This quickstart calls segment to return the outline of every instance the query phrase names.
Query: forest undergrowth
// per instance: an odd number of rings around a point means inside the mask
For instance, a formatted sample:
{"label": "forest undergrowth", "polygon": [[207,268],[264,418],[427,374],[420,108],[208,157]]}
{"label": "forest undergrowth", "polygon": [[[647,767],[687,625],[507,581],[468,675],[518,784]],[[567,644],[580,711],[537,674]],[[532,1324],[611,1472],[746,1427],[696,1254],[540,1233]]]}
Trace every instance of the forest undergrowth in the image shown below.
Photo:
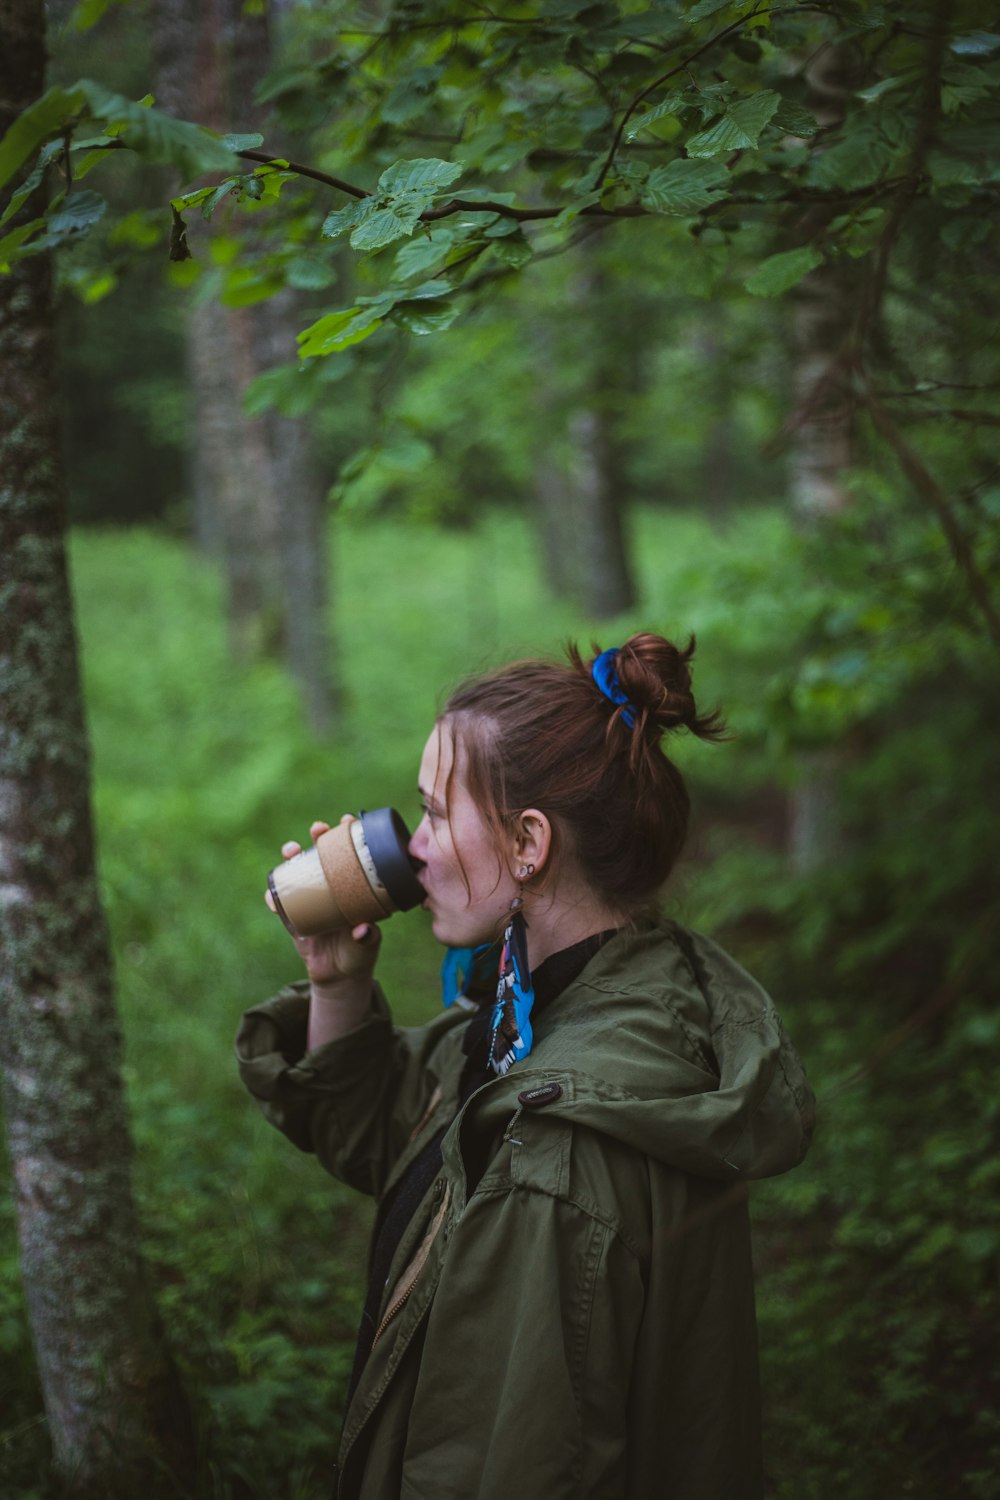
{"label": "forest undergrowth", "polygon": [[[649,509],[635,519],[642,607],[598,632],[605,647],[640,625],[681,637],[696,631],[698,704],[723,707],[736,737],[724,746],[678,748],[697,806],[691,850],[666,897],[669,910],[719,937],[771,987],[819,1095],[820,1127],[805,1166],[754,1191],[767,1463],[771,1500],[993,1497],[1000,1449],[995,1360],[1000,1233],[994,848],[990,811],[998,717],[988,656],[944,616],[930,642],[907,625],[905,579],[896,590],[897,611],[875,617],[828,552],[821,564],[775,508],[725,521]],[[309,738],[294,691],[278,666],[232,667],[218,581],[178,540],[147,530],[78,533],[72,550],[94,757],[101,877],[113,935],[145,1247],[160,1308],[200,1419],[203,1497],[226,1500],[311,1500],[326,1495],[363,1287],[369,1207],[328,1179],[259,1118],[235,1078],[231,1042],[241,1011],[296,975],[295,953],[261,899],[265,875],[285,837],[304,838],[310,819],[390,802],[415,819],[417,761],[437,707],[458,678],[485,665],[595,636],[588,619],[548,597],[523,522],[499,513],[463,530],[374,519],[338,528],[333,568],[344,726],[329,744]],[[10,1198],[0,1198],[0,1494],[25,1500],[48,1496],[45,1431],[18,1279]],[[844,852],[820,873],[791,872],[785,853],[788,793],[809,757],[836,746]],[[380,973],[400,1020],[415,1025],[436,1012],[440,952],[419,912],[387,923]]]}

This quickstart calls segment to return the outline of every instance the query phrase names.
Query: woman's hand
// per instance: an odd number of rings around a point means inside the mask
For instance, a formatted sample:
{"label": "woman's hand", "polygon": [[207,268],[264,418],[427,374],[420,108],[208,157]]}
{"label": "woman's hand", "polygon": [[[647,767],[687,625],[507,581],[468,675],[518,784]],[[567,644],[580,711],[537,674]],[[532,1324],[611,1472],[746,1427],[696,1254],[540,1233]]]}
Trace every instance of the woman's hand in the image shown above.
{"label": "woman's hand", "polygon": [[[348,931],[343,929],[311,937],[293,937],[312,984],[333,985],[370,978],[376,961],[382,935],[375,924],[361,924]],[[296,841],[287,841],[280,850],[284,859],[290,859],[301,853],[301,847]],[[320,835],[328,831],[330,824],[316,820],[310,827],[310,834],[314,844]],[[347,813],[339,820],[342,825],[355,821],[353,815]],[[269,889],[264,897],[271,910],[276,909]]]}

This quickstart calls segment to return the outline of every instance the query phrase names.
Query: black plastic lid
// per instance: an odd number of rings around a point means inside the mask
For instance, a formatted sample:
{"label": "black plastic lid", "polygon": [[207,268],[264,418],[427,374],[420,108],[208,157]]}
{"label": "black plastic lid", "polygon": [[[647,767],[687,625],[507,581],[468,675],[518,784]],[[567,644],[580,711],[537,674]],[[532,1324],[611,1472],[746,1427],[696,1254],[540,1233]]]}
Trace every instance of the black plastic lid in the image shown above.
{"label": "black plastic lid", "polygon": [[402,911],[410,910],[424,901],[426,893],[416,877],[413,864],[407,852],[410,834],[400,814],[394,808],[384,807],[371,812],[361,811],[359,815],[366,844],[376,870],[396,909]]}

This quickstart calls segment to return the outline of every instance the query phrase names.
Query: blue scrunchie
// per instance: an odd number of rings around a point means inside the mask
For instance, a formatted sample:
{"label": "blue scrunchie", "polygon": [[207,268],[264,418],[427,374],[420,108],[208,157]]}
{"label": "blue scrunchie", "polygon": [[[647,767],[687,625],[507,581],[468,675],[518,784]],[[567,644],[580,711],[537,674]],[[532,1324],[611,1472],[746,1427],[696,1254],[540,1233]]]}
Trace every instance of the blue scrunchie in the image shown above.
{"label": "blue scrunchie", "polygon": [[636,709],[622,689],[617,675],[616,664],[620,648],[611,648],[601,653],[594,661],[591,668],[591,675],[604,696],[622,708],[621,718],[629,728],[634,728],[636,721]]}

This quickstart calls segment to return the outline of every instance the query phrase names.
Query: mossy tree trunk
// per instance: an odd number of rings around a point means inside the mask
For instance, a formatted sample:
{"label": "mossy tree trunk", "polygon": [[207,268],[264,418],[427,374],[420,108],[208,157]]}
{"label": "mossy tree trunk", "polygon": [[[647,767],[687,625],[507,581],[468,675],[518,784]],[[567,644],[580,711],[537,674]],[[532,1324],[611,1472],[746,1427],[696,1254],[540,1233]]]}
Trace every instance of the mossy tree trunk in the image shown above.
{"label": "mossy tree trunk", "polygon": [[[330,615],[326,488],[313,461],[303,424],[272,411],[250,418],[243,409],[246,390],[261,372],[295,359],[295,332],[299,324],[295,295],[289,290],[249,307],[226,307],[214,300],[194,308],[188,327],[188,370],[194,414],[191,473],[196,541],[217,560],[225,576],[230,642],[235,658],[244,661],[280,652],[298,687],[311,726],[318,735],[333,730],[339,714],[339,688]],[[255,9],[236,0],[159,0],[151,15],[158,107],[177,117],[196,120],[220,132],[265,129],[269,148],[278,149],[264,108],[254,102],[254,92],[271,60],[275,4]],[[208,258],[210,231],[193,215],[188,231],[197,256]],[[249,251],[253,248],[254,230],[245,226],[241,231]]]}
{"label": "mossy tree trunk", "polygon": [[[108,1497],[178,1493],[169,1471],[183,1481],[191,1467],[190,1423],[143,1271],[130,1178],[131,1147],[119,1070],[121,1039],[115,1011],[107,934],[96,881],[89,801],[89,762],[65,552],[65,504],[55,417],[50,267],[39,255],[0,279],[0,687],[0,1060],[3,1104],[13,1177],[24,1285],[52,1442],[54,1468],[69,1494]],[[0,0],[0,134],[42,90],[44,63],[43,0]]]}

